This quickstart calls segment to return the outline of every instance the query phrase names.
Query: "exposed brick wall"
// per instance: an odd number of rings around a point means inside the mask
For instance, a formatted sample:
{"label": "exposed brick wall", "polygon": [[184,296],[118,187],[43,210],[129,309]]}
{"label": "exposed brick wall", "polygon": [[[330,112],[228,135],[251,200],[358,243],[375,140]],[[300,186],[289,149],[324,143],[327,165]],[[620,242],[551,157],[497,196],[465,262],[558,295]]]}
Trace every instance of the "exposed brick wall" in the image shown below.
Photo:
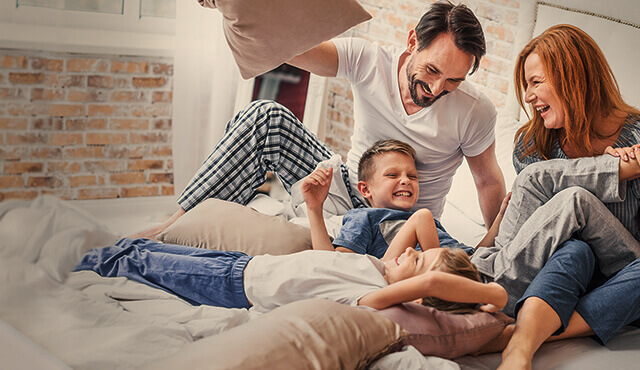
{"label": "exposed brick wall", "polygon": [[[47,193],[71,199],[106,198],[161,195],[174,194],[173,184],[171,142],[172,61],[165,59],[13,51],[0,49],[0,198],[30,198]],[[469,79],[492,100],[498,109],[504,106],[516,51],[513,50],[520,0],[461,0],[475,12],[484,27],[489,52],[482,61],[480,69]],[[432,0],[359,0],[375,18],[348,32],[348,36],[360,37],[388,45],[405,45],[408,31],[413,28]],[[353,129],[353,98],[350,86],[345,79],[330,79],[325,142],[338,153],[346,157]]]}
{"label": "exposed brick wall", "polygon": [[[513,49],[518,19],[519,0],[455,0],[454,3],[464,3],[477,15],[484,29],[488,50],[487,55],[483,58],[479,70],[468,78],[493,101],[498,110],[504,106],[510,79],[512,78],[513,63],[516,53]],[[386,45],[406,45],[408,31],[415,27],[419,19],[433,1],[415,0],[360,0],[361,4],[373,15],[373,19],[348,32],[348,36],[360,37]],[[332,79],[329,84],[328,112],[326,126],[326,143],[345,158],[350,146],[350,137],[353,132],[353,98],[350,86],[346,79]]]}
{"label": "exposed brick wall", "polygon": [[173,68],[172,59],[86,55],[45,52],[31,52],[0,49],[0,200],[12,198],[30,199],[42,194],[53,194],[66,199],[85,199],[169,195],[174,194],[173,183],[171,137],[172,82]]}

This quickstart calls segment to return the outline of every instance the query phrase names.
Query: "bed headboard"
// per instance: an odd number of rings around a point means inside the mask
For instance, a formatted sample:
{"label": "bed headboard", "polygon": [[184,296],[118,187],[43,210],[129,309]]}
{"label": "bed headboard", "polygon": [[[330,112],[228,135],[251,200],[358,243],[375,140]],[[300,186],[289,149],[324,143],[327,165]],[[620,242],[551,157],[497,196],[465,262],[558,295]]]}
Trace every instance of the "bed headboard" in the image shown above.
{"label": "bed headboard", "polygon": [[[640,59],[640,8],[636,0],[551,0],[543,1],[527,0],[520,3],[519,29],[514,48],[514,60],[519,52],[530,39],[538,35],[551,26],[558,24],[571,24],[581,28],[591,36],[599,45],[613,70],[625,100],[632,105],[640,108],[640,72],[638,66]],[[512,86],[507,99],[507,108],[517,119],[522,117]]]}

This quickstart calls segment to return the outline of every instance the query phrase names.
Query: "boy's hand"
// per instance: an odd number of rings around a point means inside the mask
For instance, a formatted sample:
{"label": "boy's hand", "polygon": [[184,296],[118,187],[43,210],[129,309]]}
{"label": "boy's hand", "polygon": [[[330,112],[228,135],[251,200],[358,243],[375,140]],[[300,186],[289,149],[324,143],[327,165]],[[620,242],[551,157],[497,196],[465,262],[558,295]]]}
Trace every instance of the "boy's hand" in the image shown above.
{"label": "boy's hand", "polygon": [[308,209],[321,208],[328,194],[332,178],[333,168],[319,168],[303,179],[301,186],[301,191]]}

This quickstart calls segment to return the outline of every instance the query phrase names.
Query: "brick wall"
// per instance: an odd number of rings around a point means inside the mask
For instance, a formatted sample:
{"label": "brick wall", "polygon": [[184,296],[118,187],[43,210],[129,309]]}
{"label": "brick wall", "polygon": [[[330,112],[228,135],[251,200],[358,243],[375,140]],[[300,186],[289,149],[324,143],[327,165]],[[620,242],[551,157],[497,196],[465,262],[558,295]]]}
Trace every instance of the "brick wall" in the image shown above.
{"label": "brick wall", "polygon": [[12,198],[30,199],[42,194],[52,194],[67,199],[89,199],[165,195],[173,195],[172,151],[171,145],[172,60],[164,58],[145,58],[16,51],[0,49],[0,200]]}
{"label": "brick wall", "polygon": [[[484,29],[488,51],[481,63],[479,70],[468,78],[493,101],[498,110],[504,106],[507,92],[513,69],[513,60],[516,55],[513,47],[518,19],[519,0],[463,0],[457,1],[467,5],[478,17]],[[415,27],[419,19],[433,1],[415,0],[360,0],[361,4],[373,15],[373,19],[366,23],[358,26],[346,35],[360,37],[373,41],[377,41],[384,45],[392,45],[405,46],[409,30]],[[353,98],[350,86],[345,79],[332,79],[329,84],[328,112],[326,126],[326,143],[345,158],[350,146],[350,138],[353,131]]]}
{"label": "brick wall", "polygon": [[[162,59],[11,51],[0,49],[0,198],[30,198],[47,193],[71,199],[108,198],[173,194],[171,138],[172,60]],[[520,0],[463,0],[477,15],[484,27],[488,50],[479,70],[469,78],[499,109],[504,106],[515,55],[513,48]],[[408,30],[413,28],[432,0],[359,0],[375,18],[351,31],[346,35],[360,37],[390,45],[405,46]],[[353,98],[349,84],[343,79],[331,79],[329,86],[329,99],[327,109],[326,143],[336,151],[346,157],[353,129]]]}

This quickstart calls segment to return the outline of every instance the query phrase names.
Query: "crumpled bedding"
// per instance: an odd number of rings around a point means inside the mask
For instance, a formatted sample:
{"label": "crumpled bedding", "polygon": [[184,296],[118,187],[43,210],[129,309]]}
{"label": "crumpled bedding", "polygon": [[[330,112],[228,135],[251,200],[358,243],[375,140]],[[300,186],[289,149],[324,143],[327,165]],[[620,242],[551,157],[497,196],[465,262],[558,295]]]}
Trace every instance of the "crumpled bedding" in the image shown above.
{"label": "crumpled bedding", "polygon": [[122,278],[104,278],[90,271],[69,273],[84,253],[91,248],[113,244],[117,238],[88,214],[53,197],[45,196],[30,202],[13,201],[0,203],[0,318],[24,334],[72,368],[133,368],[179,351],[181,347],[200,338],[218,333],[245,322],[249,319],[248,311],[227,309],[205,306],[195,307],[168,293]]}
{"label": "crumpled bedding", "polygon": [[[249,310],[190,305],[174,295],[124,278],[104,278],[91,271],[70,272],[85,252],[93,248],[114,244],[119,237],[89,214],[55,197],[44,196],[31,201],[8,201],[0,203],[0,319],[12,326],[57,358],[74,369],[127,369],[136,368],[177,352],[184,346],[201,338],[217,334],[246,322],[257,315]],[[412,347],[406,347],[403,351],[384,357],[372,365],[375,369],[393,369],[416,365],[420,368],[442,368],[443,364],[453,369],[460,368],[454,362],[433,357],[425,357]]]}

